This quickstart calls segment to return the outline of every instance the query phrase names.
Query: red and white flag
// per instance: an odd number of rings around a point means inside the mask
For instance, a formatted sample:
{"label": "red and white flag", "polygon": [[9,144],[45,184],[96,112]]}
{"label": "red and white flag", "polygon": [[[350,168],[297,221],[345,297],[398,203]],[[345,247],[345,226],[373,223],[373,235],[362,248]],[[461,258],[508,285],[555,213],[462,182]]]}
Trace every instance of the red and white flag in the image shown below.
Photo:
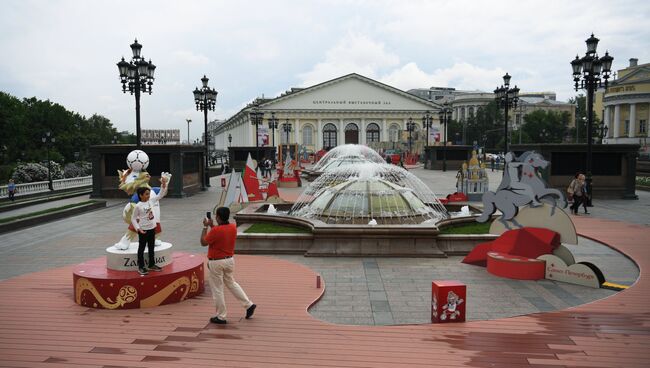
{"label": "red and white flag", "polygon": [[263,199],[259,186],[259,181],[257,177],[256,169],[251,156],[249,152],[244,173],[243,181],[245,189],[248,194],[248,201],[262,201]]}
{"label": "red and white flag", "polygon": [[280,197],[276,181],[274,180],[275,181],[270,182],[268,187],[267,194],[267,199],[271,198],[272,197]]}

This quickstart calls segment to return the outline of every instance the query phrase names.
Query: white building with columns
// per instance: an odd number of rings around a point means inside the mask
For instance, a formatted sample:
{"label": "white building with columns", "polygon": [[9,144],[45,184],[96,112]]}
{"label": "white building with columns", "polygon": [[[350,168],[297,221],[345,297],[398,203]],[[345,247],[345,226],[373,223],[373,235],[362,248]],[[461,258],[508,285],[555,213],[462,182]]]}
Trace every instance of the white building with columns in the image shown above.
{"label": "white building with columns", "polygon": [[638,65],[638,59],[632,58],[627,68],[618,71],[618,78],[610,83],[606,91],[597,93],[594,102],[594,109],[597,115],[607,127],[607,137],[602,142],[608,144],[639,144],[647,151],[648,124],[650,120],[650,63]]}
{"label": "white building with columns", "polygon": [[[258,127],[259,141],[267,144],[296,143],[313,152],[349,143],[366,144],[373,142],[395,142],[400,138],[400,133],[405,131],[410,117],[415,125],[415,131],[422,131],[423,127],[422,118],[427,111],[433,116],[431,132],[442,131],[438,117],[439,104],[413,95],[398,89],[355,73],[352,73],[308,88],[294,89],[276,98],[270,99],[258,99],[258,110],[264,113],[263,124]],[[215,143],[217,149],[226,149],[229,145],[228,136],[232,137],[232,146],[255,146],[255,125],[251,124],[250,113],[253,108],[252,103],[228,119],[214,129]],[[273,131],[269,130],[269,121],[273,114],[278,121],[278,128]],[[286,132],[284,126],[290,124],[292,132]]]}

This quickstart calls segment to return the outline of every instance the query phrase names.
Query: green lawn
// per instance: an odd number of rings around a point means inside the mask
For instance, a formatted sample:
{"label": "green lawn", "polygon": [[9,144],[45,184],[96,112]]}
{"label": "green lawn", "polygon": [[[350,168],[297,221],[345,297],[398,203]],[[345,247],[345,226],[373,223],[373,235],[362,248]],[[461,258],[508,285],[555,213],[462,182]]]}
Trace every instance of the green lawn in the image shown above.
{"label": "green lawn", "polygon": [[4,223],[9,222],[16,220],[33,217],[58,211],[62,210],[81,206],[97,202],[97,201],[93,200],[89,200],[84,202],[76,203],[58,207],[30,213],[4,218],[0,218],[0,223]]}
{"label": "green lawn", "polygon": [[472,222],[470,223],[465,223],[463,224],[444,227],[440,229],[440,234],[488,234],[491,223],[484,223]]}
{"label": "green lawn", "polygon": [[271,223],[255,223],[244,232],[247,233],[310,233],[309,229],[287,226],[279,225]]}

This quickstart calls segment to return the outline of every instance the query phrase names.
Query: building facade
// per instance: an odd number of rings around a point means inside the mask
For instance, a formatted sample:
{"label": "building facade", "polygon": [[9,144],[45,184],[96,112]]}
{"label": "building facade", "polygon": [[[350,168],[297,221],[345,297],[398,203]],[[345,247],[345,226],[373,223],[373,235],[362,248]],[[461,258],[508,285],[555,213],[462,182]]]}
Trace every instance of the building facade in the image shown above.
{"label": "building facade", "polygon": [[141,140],[142,144],[180,144],[180,129],[141,129]]}
{"label": "building facade", "polygon": [[607,128],[606,138],[602,139],[605,144],[640,144],[643,150],[647,150],[648,125],[650,120],[650,63],[638,65],[638,59],[632,58],[627,68],[619,70],[617,79],[610,83],[606,91],[599,91],[594,98],[594,109],[599,119],[604,123]]}
{"label": "building facade", "polygon": [[[250,113],[255,107],[264,114],[262,124],[257,127],[257,139],[260,146],[277,145],[281,143],[298,143],[305,149],[312,152],[351,143],[372,145],[381,142],[396,142],[404,136],[409,118],[414,123],[416,132],[422,134],[424,126],[421,118],[428,112],[432,115],[433,119],[429,134],[429,144],[434,144],[436,133],[441,131],[438,118],[439,104],[416,96],[366,77],[353,73],[307,88],[293,89],[275,99],[258,99],[214,128],[215,144],[217,149],[226,149],[229,144],[228,136],[232,137],[232,146],[256,146],[256,126],[251,124]],[[277,129],[269,129],[269,122],[272,115],[278,120]]]}

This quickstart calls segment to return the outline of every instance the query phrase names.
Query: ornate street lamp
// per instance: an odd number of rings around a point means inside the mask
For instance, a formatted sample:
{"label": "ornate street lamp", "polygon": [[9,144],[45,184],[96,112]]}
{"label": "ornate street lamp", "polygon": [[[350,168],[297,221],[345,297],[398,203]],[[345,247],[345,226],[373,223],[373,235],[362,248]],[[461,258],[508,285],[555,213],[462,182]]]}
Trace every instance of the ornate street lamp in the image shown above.
{"label": "ornate street lamp", "polygon": [[256,158],[259,163],[259,140],[258,127],[263,123],[263,119],[264,113],[259,111],[259,107],[256,103],[249,114],[249,119],[250,117],[251,124],[255,125],[255,135],[256,153],[257,151]]}
{"label": "ornate street lamp", "polygon": [[429,130],[432,126],[433,117],[431,116],[429,111],[426,111],[424,116],[422,118],[423,127],[427,128],[426,129],[426,140],[425,147],[429,145]]}
{"label": "ornate street lamp", "polygon": [[[208,86],[209,79],[204,75],[202,79],[201,77],[202,85],[201,89],[195,88],[193,92],[197,111],[202,111],[204,114],[204,132],[205,154],[204,183],[204,187],[210,187],[209,180],[209,141],[207,125],[208,121],[208,110],[214,111],[218,92]],[[189,130],[189,121],[188,123],[188,132]]]}
{"label": "ornate street lamp", "polygon": [[591,37],[586,40],[587,50],[583,58],[576,57],[571,63],[575,90],[584,89],[587,91],[587,151],[585,167],[586,175],[586,184],[588,205],[591,205],[591,199],[593,195],[592,186],[592,155],[593,133],[593,105],[594,91],[598,88],[604,87],[606,89],[608,85],[608,80],[610,76],[613,59],[606,50],[605,56],[599,58],[596,51],[599,40],[591,33]]}
{"label": "ornate street lamp", "polygon": [[128,90],[130,94],[135,95],[136,105],[136,144],[139,149],[141,145],[140,112],[140,91],[151,94],[154,77],[154,72],[156,67],[151,61],[147,62],[141,55],[141,51],[142,45],[138,43],[136,38],[134,43],[130,45],[133,55],[132,59],[129,63],[122,57],[121,61],[117,63],[123,92],[124,94]]}
{"label": "ornate street lamp", "polygon": [[55,143],[55,139],[51,133],[49,130],[42,138],[42,142],[45,144],[46,148],[46,154],[48,174],[48,187],[50,191],[53,191],[53,183],[51,173],[51,163],[49,154],[50,148],[53,143]]}
{"label": "ornate street lamp", "polygon": [[450,121],[452,110],[449,106],[448,102],[445,102],[442,107],[439,111],[439,116],[441,124],[443,124],[444,128],[443,137],[442,136],[443,142],[443,160],[442,171],[445,172],[446,170],[446,155],[447,133],[447,125]]}
{"label": "ornate street lamp", "polygon": [[292,125],[293,124],[289,123],[289,119],[287,117],[285,124],[283,124],[283,130],[286,134],[286,144],[290,144],[290,134],[292,130]]}
{"label": "ornate street lamp", "polygon": [[412,133],[415,129],[415,123],[414,123],[412,118],[410,117],[409,116],[407,123],[408,139],[409,155],[411,154],[412,148]]}
{"label": "ornate street lamp", "polygon": [[274,136],[275,136],[274,132],[278,127],[278,123],[279,121],[280,120],[275,117],[275,112],[273,112],[271,113],[271,117],[268,121],[269,125],[269,127],[272,131],[272,146],[276,147],[275,146],[274,141]]}
{"label": "ornate street lamp", "polygon": [[186,118],[187,126],[187,133],[188,141],[187,139],[188,144],[191,144],[190,139],[190,124],[192,121],[192,120],[188,118],[187,120]]}
{"label": "ornate street lamp", "polygon": [[504,152],[507,153],[509,152],[508,143],[508,110],[511,108],[517,108],[519,88],[518,89],[516,85],[514,88],[510,88],[510,82],[511,76],[507,73],[503,77],[504,84],[500,87],[497,87],[494,91],[496,97],[495,98],[498,106],[504,108],[504,135],[505,147]]}

